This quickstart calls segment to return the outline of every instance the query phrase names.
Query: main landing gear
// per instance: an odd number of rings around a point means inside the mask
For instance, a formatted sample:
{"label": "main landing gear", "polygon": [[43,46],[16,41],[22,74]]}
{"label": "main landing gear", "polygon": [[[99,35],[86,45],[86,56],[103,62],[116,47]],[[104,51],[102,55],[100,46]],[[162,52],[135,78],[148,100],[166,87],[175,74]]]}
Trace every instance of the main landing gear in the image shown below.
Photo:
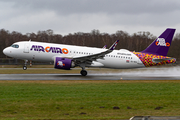
{"label": "main landing gear", "polygon": [[82,76],[86,76],[87,75],[87,71],[85,69],[85,64],[80,64],[81,69],[82,68],[81,72],[80,72]]}
{"label": "main landing gear", "polygon": [[82,76],[86,76],[87,75],[87,71],[85,70],[81,70],[81,72],[80,72]]}

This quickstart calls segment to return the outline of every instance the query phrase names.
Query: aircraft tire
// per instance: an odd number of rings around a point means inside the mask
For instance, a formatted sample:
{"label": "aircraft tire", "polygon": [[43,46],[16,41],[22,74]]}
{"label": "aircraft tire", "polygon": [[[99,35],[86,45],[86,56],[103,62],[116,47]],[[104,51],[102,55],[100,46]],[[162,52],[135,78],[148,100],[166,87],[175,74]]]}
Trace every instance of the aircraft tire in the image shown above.
{"label": "aircraft tire", "polygon": [[80,72],[82,76],[86,76],[87,75],[87,71],[85,70],[81,70],[81,72]]}
{"label": "aircraft tire", "polygon": [[23,70],[26,70],[28,68],[25,66],[23,66]]}

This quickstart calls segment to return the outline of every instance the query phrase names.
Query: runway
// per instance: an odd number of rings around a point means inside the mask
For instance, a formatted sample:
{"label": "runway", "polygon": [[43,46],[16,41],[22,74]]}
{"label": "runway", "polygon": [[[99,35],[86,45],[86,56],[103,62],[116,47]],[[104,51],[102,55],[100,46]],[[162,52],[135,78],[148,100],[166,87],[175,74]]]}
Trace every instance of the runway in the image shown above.
{"label": "runway", "polygon": [[113,75],[109,74],[109,75],[92,74],[85,77],[82,76],[78,74],[0,74],[0,80],[180,80],[180,76],[173,76],[175,77],[169,76],[164,77],[162,76],[133,76],[125,75]]}
{"label": "runway", "polygon": [[159,67],[161,68],[155,67],[149,68],[137,69],[121,71],[117,70],[113,70],[113,72],[110,70],[109,69],[101,71],[101,70],[96,71],[90,70],[87,71],[90,73],[86,76],[82,76],[79,74],[0,74],[0,80],[180,80],[180,67],[178,66],[174,66],[170,67]]}

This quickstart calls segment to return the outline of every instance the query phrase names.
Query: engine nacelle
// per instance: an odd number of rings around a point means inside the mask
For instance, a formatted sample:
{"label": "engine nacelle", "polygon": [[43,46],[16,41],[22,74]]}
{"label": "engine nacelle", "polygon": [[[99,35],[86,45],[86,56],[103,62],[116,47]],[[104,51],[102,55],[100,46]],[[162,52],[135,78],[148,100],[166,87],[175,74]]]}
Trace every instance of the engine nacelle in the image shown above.
{"label": "engine nacelle", "polygon": [[67,58],[55,57],[54,62],[54,68],[59,69],[71,70],[69,69],[75,67],[75,66],[74,62],[70,59]]}

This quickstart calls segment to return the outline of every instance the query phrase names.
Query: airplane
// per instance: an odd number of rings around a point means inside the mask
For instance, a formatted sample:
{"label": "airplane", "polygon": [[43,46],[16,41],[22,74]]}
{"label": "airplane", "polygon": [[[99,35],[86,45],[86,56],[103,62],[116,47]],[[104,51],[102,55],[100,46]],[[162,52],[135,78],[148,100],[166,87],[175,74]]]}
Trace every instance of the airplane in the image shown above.
{"label": "airplane", "polygon": [[27,69],[26,65],[28,60],[33,61],[50,62],[54,62],[54,68],[56,69],[71,70],[71,68],[78,67],[78,66],[82,68],[83,69],[79,72],[82,76],[86,76],[87,74],[87,70],[86,72],[85,67],[94,67],[105,68],[120,69],[141,68],[146,67],[163,65],[172,63],[176,63],[176,59],[171,57],[167,57],[167,54],[176,29],[168,28],[155,40],[144,50],[140,52],[130,51],[125,49],[115,50],[114,50],[119,41],[119,40],[115,41],[109,49],[106,49],[106,47],[100,48],[80,46],[60,44],[48,43],[43,42],[25,41],[17,42],[8,47],[3,50],[3,53],[7,56],[19,59],[21,59],[25,60],[25,64],[22,69],[26,70]]}

